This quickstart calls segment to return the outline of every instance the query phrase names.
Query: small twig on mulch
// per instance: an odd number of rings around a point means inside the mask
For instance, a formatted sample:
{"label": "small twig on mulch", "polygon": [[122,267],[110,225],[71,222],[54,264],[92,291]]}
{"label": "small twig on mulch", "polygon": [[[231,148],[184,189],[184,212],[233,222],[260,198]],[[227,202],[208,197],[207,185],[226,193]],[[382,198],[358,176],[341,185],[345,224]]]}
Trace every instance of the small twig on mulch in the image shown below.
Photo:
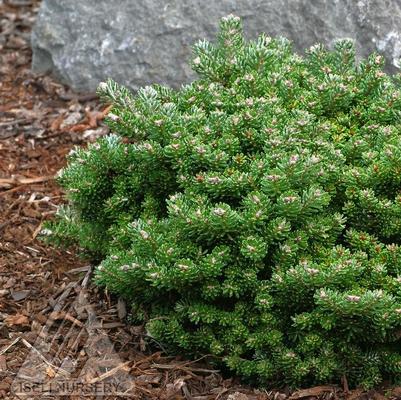
{"label": "small twig on mulch", "polygon": [[43,177],[29,178],[22,177],[4,178],[0,178],[0,188],[8,189],[14,186],[19,185],[17,186],[27,185],[45,182],[54,179],[54,176],[41,176]]}
{"label": "small twig on mulch", "polygon": [[0,355],[3,355],[4,354],[11,348],[16,344],[18,343],[18,342],[21,338],[22,337],[18,337],[7,346],[2,350],[0,351]]}
{"label": "small twig on mulch", "polygon": [[60,373],[66,376],[70,376],[70,373],[67,371],[58,366],[56,366],[50,362],[43,356],[41,352],[29,343],[26,339],[22,338],[21,339],[22,343],[28,348],[36,353],[45,364],[51,369],[55,376],[56,372]]}
{"label": "small twig on mulch", "polygon": [[221,371],[219,370],[215,370],[202,368],[190,367],[184,365],[176,364],[162,364],[152,363],[152,367],[159,369],[176,370],[180,370],[193,372],[206,373],[212,374],[213,373],[218,373]]}
{"label": "small twig on mulch", "polygon": [[90,380],[89,381],[90,384],[96,383],[104,380],[114,375],[119,371],[122,369],[123,369],[126,371],[130,371],[130,368],[127,366],[133,361],[129,361],[122,363],[114,368],[99,376]]}

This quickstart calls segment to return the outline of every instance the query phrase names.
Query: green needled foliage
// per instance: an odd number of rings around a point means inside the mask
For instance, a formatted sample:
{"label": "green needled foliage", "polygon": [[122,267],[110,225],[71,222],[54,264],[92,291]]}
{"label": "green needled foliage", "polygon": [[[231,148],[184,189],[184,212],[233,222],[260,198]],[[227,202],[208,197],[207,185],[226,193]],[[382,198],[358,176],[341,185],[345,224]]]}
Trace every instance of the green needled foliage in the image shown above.
{"label": "green needled foliage", "polygon": [[401,101],[399,76],[391,77],[382,72],[383,58],[376,54],[356,64],[352,41],[338,41],[331,52],[316,44],[302,57],[294,53],[288,40],[262,35],[254,41],[245,41],[239,17],[222,18],[217,43],[201,41],[195,45],[192,66],[200,78],[177,91],[156,85],[141,89],[135,96],[111,80],[99,86],[99,95],[114,106],[107,119],[113,134],[70,154],[68,166],[60,173],[59,182],[67,191],[68,203],[46,230],[52,240],[61,244],[76,243],[98,262],[95,281],[130,301],[135,322],[144,322],[150,335],[172,352],[184,352],[192,357],[211,353],[222,366],[258,385],[305,385],[339,381],[344,374],[350,384],[370,387],[386,379],[400,383],[401,369]]}

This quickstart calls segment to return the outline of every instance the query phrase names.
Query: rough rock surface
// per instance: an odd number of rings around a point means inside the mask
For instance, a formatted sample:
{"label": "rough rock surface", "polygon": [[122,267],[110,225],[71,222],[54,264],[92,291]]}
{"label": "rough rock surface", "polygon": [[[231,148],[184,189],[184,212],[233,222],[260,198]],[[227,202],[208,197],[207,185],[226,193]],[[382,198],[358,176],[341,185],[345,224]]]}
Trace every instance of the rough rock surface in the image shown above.
{"label": "rough rock surface", "polygon": [[79,91],[94,91],[100,81],[110,77],[134,90],[150,83],[161,83],[176,87],[193,78],[188,63],[191,53],[190,45],[200,38],[214,39],[220,17],[232,13],[242,17],[247,35],[251,38],[263,31],[271,35],[283,35],[294,41],[295,49],[301,52],[318,41],[330,45],[334,39],[347,37],[355,39],[359,55],[365,56],[375,50],[385,55],[389,72],[396,72],[400,66],[401,46],[401,0],[225,0],[217,1],[191,0],[171,0],[167,1],[149,0],[65,0],[61,1],[43,0],[32,38],[33,52],[33,69],[37,72],[51,72],[64,82]]}

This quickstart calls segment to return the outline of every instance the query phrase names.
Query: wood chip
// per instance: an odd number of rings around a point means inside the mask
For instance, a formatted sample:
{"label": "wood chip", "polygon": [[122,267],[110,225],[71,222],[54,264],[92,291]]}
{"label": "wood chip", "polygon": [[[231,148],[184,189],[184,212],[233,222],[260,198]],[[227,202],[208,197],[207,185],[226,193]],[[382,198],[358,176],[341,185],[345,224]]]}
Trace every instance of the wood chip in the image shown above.
{"label": "wood chip", "polygon": [[7,371],[7,366],[6,357],[4,355],[0,355],[0,372],[4,372]]}
{"label": "wood chip", "polygon": [[300,399],[310,397],[317,397],[321,395],[326,392],[332,392],[336,390],[336,387],[332,386],[318,386],[307,389],[300,390],[293,393],[289,399],[290,400]]}
{"label": "wood chip", "polygon": [[125,301],[121,298],[119,298],[117,304],[118,319],[123,320],[126,316],[127,314],[126,305]]}
{"label": "wood chip", "polygon": [[14,314],[16,315],[11,315],[6,318],[5,317],[5,322],[8,326],[23,325],[29,325],[29,320],[27,316],[22,314]]}
{"label": "wood chip", "polygon": [[18,291],[11,291],[11,295],[14,301],[18,302],[19,301],[23,300],[27,297],[30,292],[30,290],[22,290]]}
{"label": "wood chip", "polygon": [[67,320],[80,327],[83,327],[84,325],[83,323],[74,317],[70,314],[66,312],[62,311],[54,311],[50,313],[49,318],[49,319],[54,320]]}

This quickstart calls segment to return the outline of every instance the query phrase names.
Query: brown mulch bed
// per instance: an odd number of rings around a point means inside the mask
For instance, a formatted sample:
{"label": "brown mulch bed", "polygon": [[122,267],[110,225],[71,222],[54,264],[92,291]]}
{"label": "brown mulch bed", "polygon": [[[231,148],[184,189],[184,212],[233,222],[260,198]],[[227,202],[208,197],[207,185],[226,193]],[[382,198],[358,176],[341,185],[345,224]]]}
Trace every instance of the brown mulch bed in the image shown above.
{"label": "brown mulch bed", "polygon": [[[52,216],[63,199],[63,193],[54,181],[54,175],[65,163],[65,158],[73,146],[87,143],[108,132],[102,121],[107,110],[93,95],[77,95],[47,76],[34,76],[30,70],[31,51],[29,45],[31,28],[40,0],[0,0],[0,399],[17,399],[15,383],[34,377],[38,380],[43,369],[47,382],[57,378],[60,373],[69,372],[70,379],[84,376],[87,382],[97,383],[113,379],[121,381],[128,380],[132,386],[129,398],[146,399],[178,399],[197,400],[220,399],[240,400],[253,399],[374,399],[401,398],[401,388],[366,392],[359,390],[344,392],[344,387],[322,386],[294,392],[255,390],[241,385],[236,380],[224,378],[203,360],[190,361],[177,357],[170,357],[148,337],[143,327],[128,325],[126,306],[122,300],[115,299],[92,285],[90,281],[92,267],[74,255],[74,251],[63,251],[44,244],[38,237],[44,221]],[[44,393],[29,392],[24,398],[46,398]],[[74,367],[67,371],[66,358],[75,362]],[[76,394],[47,398],[83,398]],[[104,398],[119,398],[116,394]]]}

